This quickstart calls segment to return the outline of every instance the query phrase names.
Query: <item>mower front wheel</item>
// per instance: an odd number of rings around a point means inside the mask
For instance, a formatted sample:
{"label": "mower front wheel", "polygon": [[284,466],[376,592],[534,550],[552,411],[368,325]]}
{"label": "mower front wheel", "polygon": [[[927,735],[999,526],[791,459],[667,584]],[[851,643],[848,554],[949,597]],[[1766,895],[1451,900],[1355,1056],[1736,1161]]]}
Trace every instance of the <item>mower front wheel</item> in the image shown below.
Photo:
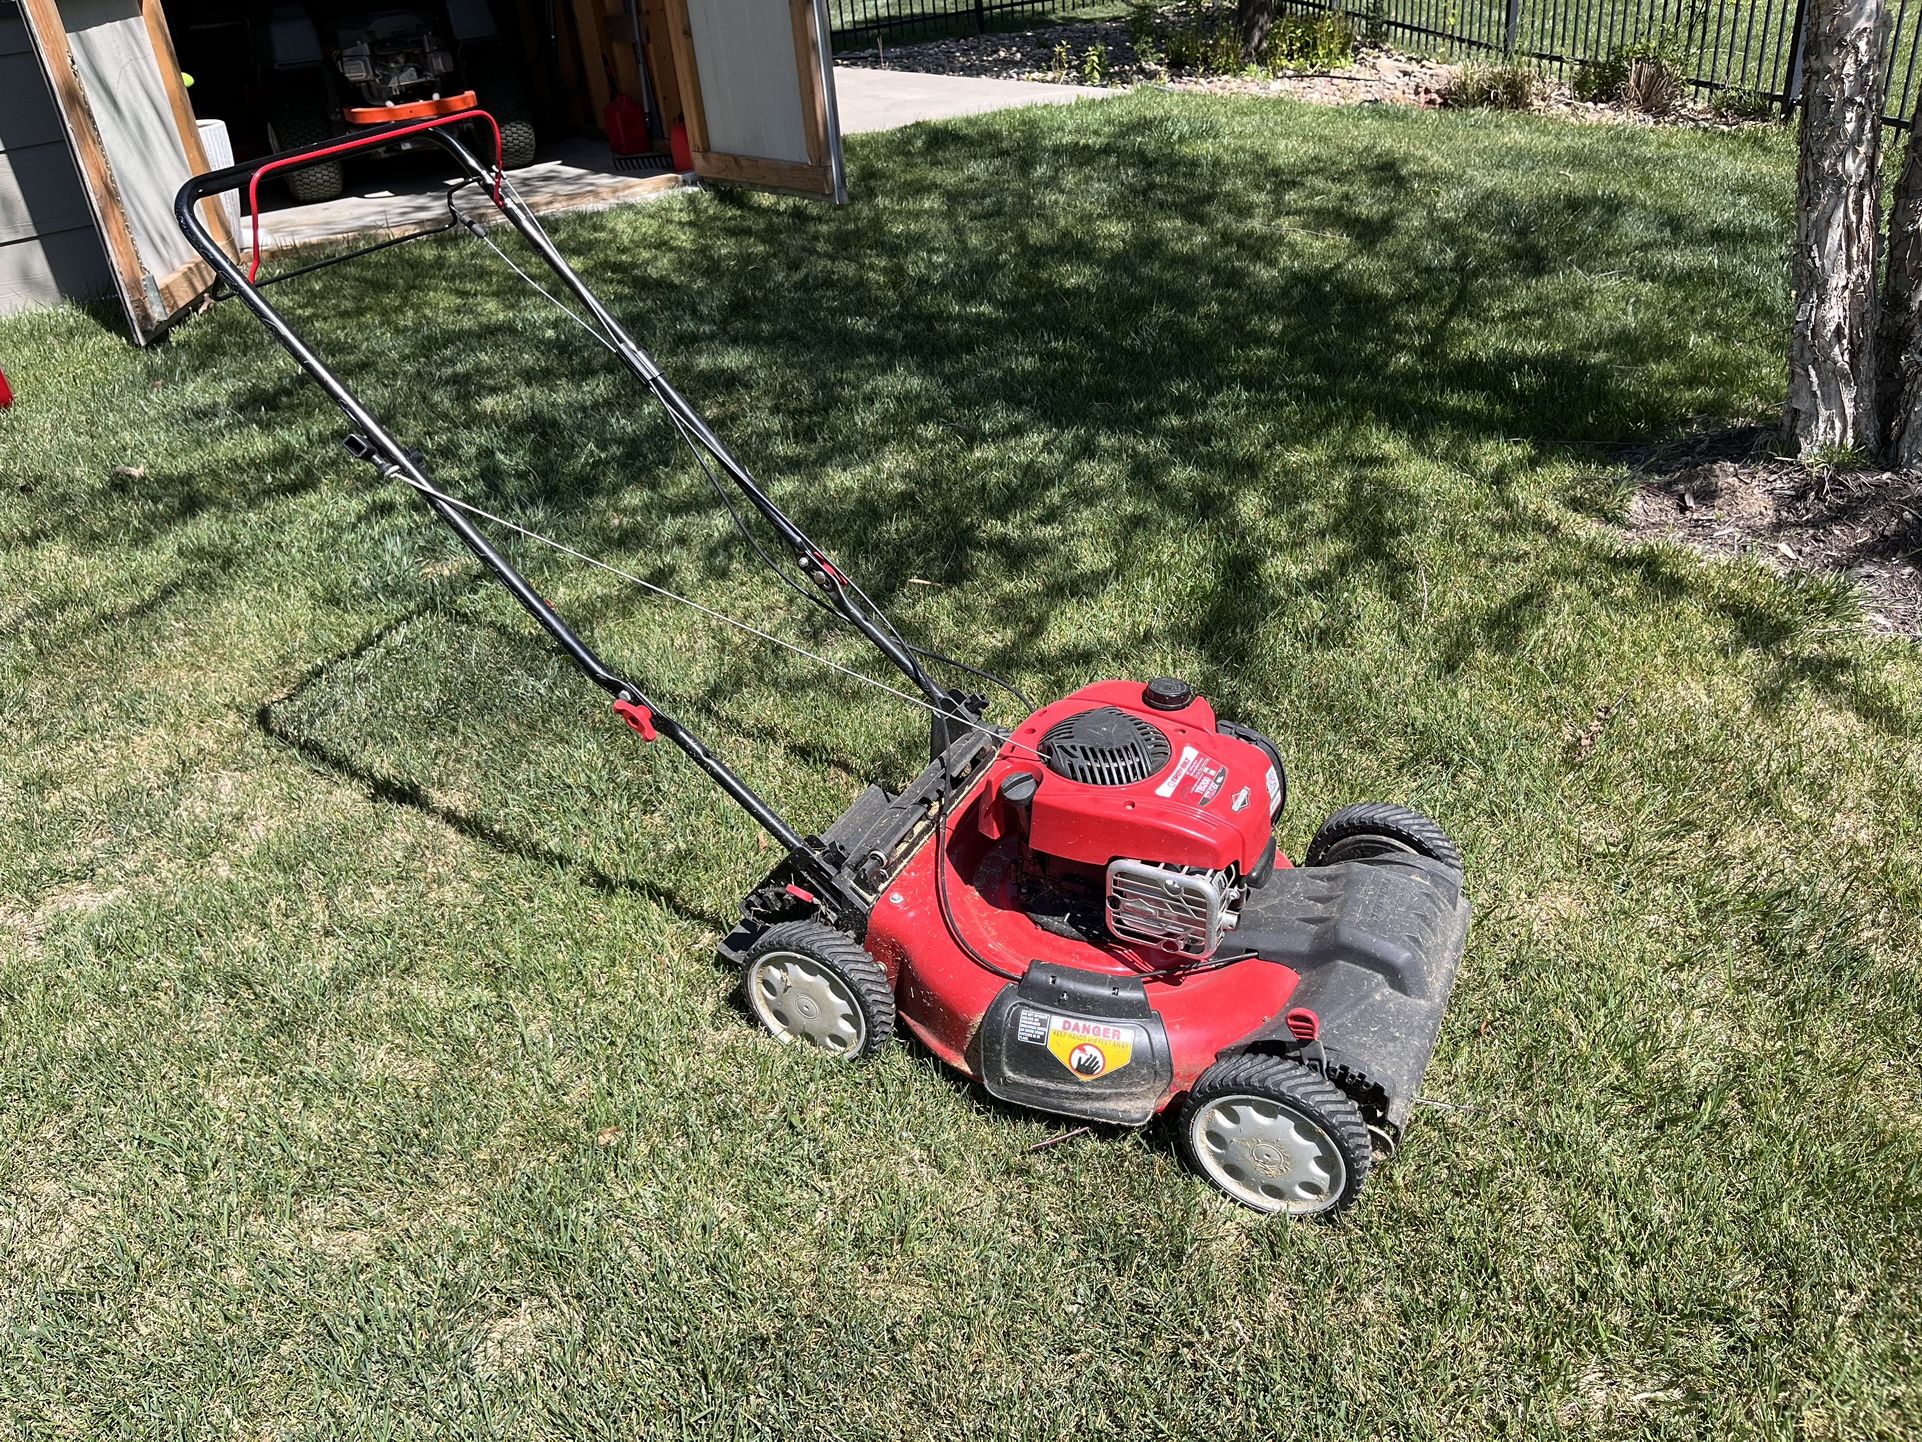
{"label": "mower front wheel", "polygon": [[1259,1211],[1299,1216],[1337,1213],[1354,1204],[1373,1159],[1371,1139],[1356,1103],[1318,1072],[1293,1060],[1262,1054],[1242,1054],[1219,1061],[1202,1073],[1179,1120],[1180,1141],[1192,1167],[1234,1200]]}
{"label": "mower front wheel", "polygon": [[1414,854],[1437,861],[1458,873],[1464,868],[1460,847],[1439,824],[1416,810],[1390,803],[1360,803],[1336,810],[1319,828],[1302,858],[1307,867],[1395,854]]}
{"label": "mower front wheel", "polygon": [[754,944],[745,961],[743,987],[748,1008],[767,1031],[784,1042],[803,1042],[838,1057],[851,1059],[872,1056],[891,1040],[897,1019],[894,998],[884,969],[850,936],[816,921],[793,921],[773,926]]}

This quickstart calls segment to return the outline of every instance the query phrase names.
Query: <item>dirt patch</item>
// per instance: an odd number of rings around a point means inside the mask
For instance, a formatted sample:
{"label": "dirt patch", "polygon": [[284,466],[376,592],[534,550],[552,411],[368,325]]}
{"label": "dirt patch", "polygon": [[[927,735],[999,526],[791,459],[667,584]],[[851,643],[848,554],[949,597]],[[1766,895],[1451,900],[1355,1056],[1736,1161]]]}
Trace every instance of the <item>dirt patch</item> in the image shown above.
{"label": "dirt patch", "polygon": [[1922,636],[1922,473],[1863,470],[1812,470],[1795,461],[1770,454],[1773,432],[1753,427],[1708,438],[1679,453],[1641,461],[1645,476],[1630,510],[1629,529],[1638,535],[1670,537],[1712,556],[1751,556],[1781,570],[1827,571],[1848,574],[1862,590],[1867,624],[1882,633]]}

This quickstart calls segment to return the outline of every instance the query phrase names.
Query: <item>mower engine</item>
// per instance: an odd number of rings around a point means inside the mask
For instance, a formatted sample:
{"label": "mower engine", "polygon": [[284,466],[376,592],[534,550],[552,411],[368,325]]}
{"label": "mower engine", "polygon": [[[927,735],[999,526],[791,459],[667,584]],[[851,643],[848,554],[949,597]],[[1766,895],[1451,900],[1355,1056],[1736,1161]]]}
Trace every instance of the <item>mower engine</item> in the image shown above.
{"label": "mower engine", "polygon": [[1032,716],[1017,735],[1039,734],[1032,765],[1002,774],[983,826],[990,841],[1004,831],[1024,839],[1029,868],[1025,896],[1031,915],[1060,919],[1085,931],[1098,907],[1100,932],[1161,962],[1209,959],[1238,923],[1249,888],[1275,866],[1273,827],[1286,796],[1281,764],[1271,745],[1254,733],[1217,731],[1211,713],[1182,682],[1164,678],[1143,687],[1128,682],[1078,693]]}
{"label": "mower engine", "polygon": [[335,59],[343,79],[355,86],[366,105],[389,106],[435,90],[455,70],[455,58],[449,47],[412,12],[384,12],[368,18],[363,29],[341,31],[342,46]]}

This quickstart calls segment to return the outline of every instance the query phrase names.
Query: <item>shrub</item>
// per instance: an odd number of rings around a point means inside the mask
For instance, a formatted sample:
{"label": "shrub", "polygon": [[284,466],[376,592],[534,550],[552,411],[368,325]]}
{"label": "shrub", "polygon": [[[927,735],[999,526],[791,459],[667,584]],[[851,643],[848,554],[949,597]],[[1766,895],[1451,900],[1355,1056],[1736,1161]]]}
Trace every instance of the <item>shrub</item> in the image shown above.
{"label": "shrub", "polygon": [[1082,58],[1080,69],[1082,82],[1087,85],[1098,86],[1104,83],[1108,70],[1108,53],[1105,44],[1098,43],[1088,47]]}
{"label": "shrub", "polygon": [[[1161,13],[1144,7],[1131,11],[1128,30],[1137,55],[1163,60],[1170,69],[1206,75],[1234,75],[1249,71],[1242,58],[1240,34],[1234,5],[1196,0]],[[1335,13],[1278,16],[1269,30],[1256,71],[1277,72],[1335,68],[1351,61],[1358,45],[1354,25],[1346,15]]]}
{"label": "shrub", "polygon": [[1778,114],[1777,104],[1757,90],[1742,88],[1728,88],[1715,93],[1710,102],[1710,110],[1719,118],[1742,121],[1762,121],[1774,119]]}
{"label": "shrub", "polygon": [[1127,28],[1131,47],[1139,65],[1151,69],[1158,69],[1165,63],[1157,12],[1150,0],[1130,0]]}
{"label": "shrub", "polygon": [[1335,12],[1317,16],[1285,16],[1278,18],[1269,33],[1264,55],[1267,66],[1273,71],[1331,69],[1347,64],[1356,54],[1357,37],[1351,22],[1343,13]]}
{"label": "shrub", "polygon": [[1687,58],[1682,38],[1672,26],[1651,34],[1640,36],[1617,49],[1604,59],[1586,64],[1576,71],[1571,87],[1577,99],[1598,103],[1624,102],[1649,114],[1664,114],[1679,104],[1686,81],[1685,69]]}
{"label": "shrub", "polygon": [[1663,60],[1639,58],[1631,61],[1623,86],[1622,99],[1630,109],[1653,116],[1662,116],[1670,113],[1680,104],[1684,82],[1679,72]]}
{"label": "shrub", "polygon": [[1488,108],[1502,110],[1525,110],[1533,107],[1540,94],[1540,78],[1533,68],[1525,64],[1468,62],[1461,67],[1443,88],[1441,96],[1443,104],[1464,108]]}

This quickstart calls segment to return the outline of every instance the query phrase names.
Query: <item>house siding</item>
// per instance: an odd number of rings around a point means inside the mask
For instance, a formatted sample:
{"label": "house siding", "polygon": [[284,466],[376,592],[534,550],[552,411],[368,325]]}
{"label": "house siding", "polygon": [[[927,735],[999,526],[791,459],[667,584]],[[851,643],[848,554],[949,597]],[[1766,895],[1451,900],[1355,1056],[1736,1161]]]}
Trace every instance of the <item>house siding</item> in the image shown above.
{"label": "house siding", "polygon": [[111,276],[91,212],[29,34],[12,0],[0,0],[0,314],[55,302],[63,298],[100,295],[112,290]]}

